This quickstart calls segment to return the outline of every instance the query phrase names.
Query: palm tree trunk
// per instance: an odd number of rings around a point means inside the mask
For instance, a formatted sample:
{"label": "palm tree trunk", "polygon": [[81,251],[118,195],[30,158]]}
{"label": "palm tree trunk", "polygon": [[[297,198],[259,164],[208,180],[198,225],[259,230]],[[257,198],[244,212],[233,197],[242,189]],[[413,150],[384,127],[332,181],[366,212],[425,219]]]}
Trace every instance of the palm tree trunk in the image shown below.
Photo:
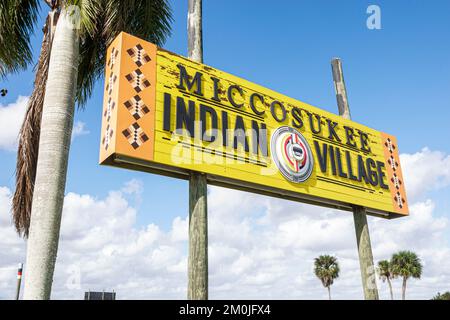
{"label": "palm tree trunk", "polygon": [[394,300],[393,291],[391,280],[388,278],[387,279],[390,291],[391,300]]}
{"label": "palm tree trunk", "polygon": [[27,263],[25,281],[24,299],[31,300],[39,300],[50,299],[53,275],[58,246],[59,234],[64,197],[67,167],[73,121],[79,50],[79,33],[71,24],[71,19],[68,13],[63,9],[59,18],[54,36],[47,81],[42,118],[38,160],[32,208],[30,228],[27,252]]}
{"label": "palm tree trunk", "polygon": [[406,288],[407,278],[405,277],[403,277],[402,292],[402,300],[406,300]]}
{"label": "palm tree trunk", "polygon": [[331,290],[330,286],[327,287],[328,291],[328,295],[330,301],[331,299]]}

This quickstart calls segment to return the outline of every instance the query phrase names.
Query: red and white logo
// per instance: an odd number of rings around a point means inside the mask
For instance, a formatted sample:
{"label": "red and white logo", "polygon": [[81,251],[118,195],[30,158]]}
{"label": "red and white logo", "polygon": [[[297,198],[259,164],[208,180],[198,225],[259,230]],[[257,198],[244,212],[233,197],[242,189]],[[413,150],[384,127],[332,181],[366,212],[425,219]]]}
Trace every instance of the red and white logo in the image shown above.
{"label": "red and white logo", "polygon": [[313,168],[314,161],[310,147],[306,140],[300,132],[290,127],[282,127],[277,129],[272,136],[271,143],[272,157],[278,168],[285,178],[293,182],[300,183],[306,181],[311,176]]}

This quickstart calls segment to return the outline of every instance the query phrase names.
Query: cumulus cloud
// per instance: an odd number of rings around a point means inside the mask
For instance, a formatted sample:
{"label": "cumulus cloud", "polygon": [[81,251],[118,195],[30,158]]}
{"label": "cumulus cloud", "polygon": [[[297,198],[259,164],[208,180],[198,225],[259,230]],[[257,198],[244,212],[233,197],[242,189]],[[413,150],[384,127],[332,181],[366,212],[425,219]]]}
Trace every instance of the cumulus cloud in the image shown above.
{"label": "cumulus cloud", "polygon": [[[17,151],[18,136],[26,111],[29,99],[29,97],[19,96],[16,101],[7,105],[0,104],[0,150],[13,151]],[[77,137],[89,134],[90,132],[87,128],[86,123],[79,121],[77,121],[74,125],[72,133],[72,141]]]}
{"label": "cumulus cloud", "polygon": [[423,148],[421,151],[413,154],[403,154],[400,156],[402,168],[405,176],[404,178],[407,192],[410,201],[413,201],[422,196],[427,192],[440,189],[450,185],[450,156],[440,151],[432,151],[427,148]]}
{"label": "cumulus cloud", "polygon": [[[313,273],[313,259],[321,254],[331,254],[337,257],[341,266],[341,275],[332,288],[332,297],[342,299],[363,299],[353,220],[350,213],[310,206],[217,187],[209,187],[209,271],[210,299],[327,299],[327,293]],[[86,290],[116,290],[119,299],[141,298],[146,299],[186,299],[187,280],[188,217],[174,217],[170,229],[165,231],[155,224],[136,226],[137,206],[143,186],[138,180],[133,180],[102,198],[72,193],[66,194],[61,231],[61,238],[54,283],[53,298],[81,299]],[[369,223],[375,261],[389,258],[395,251],[407,249],[418,253],[424,264],[423,279],[408,281],[407,298],[428,299],[439,291],[447,291],[450,280],[450,246],[446,235],[450,232],[449,217],[437,214],[436,202],[425,198],[410,205],[411,217],[390,221],[379,218],[370,218]],[[9,214],[11,191],[0,187],[0,298],[10,298],[14,292],[16,265],[25,258],[25,244],[17,238],[10,224]],[[447,155],[423,150],[413,155],[406,155],[407,160],[420,158],[427,164],[427,156],[446,162]],[[413,187],[417,195],[427,196],[427,188],[423,183]],[[379,281],[378,286],[382,298],[389,299],[387,286]],[[401,283],[398,279],[394,283],[395,294],[398,299]],[[411,175],[416,172],[406,169],[405,180],[412,184]],[[434,181],[443,188],[442,177],[438,174]]]}
{"label": "cumulus cloud", "polygon": [[15,151],[17,148],[18,138],[18,134],[23,121],[27,106],[29,98],[23,96],[19,96],[16,101],[7,105],[0,104],[0,149],[11,151]]}
{"label": "cumulus cloud", "polygon": [[[58,256],[55,273],[52,297],[58,299],[82,299],[84,291],[93,290],[115,290],[120,293],[120,298],[184,298],[187,284],[187,262],[186,258],[187,222],[176,218],[171,232],[162,232],[158,226],[151,224],[140,227],[136,226],[136,210],[130,203],[125,192],[121,191],[111,191],[104,199],[97,199],[91,196],[68,193],[65,198]],[[26,253],[26,243],[17,237],[11,225],[9,215],[11,196],[11,191],[4,187],[0,189],[0,299],[11,299],[15,289],[15,276],[18,263],[24,261]],[[133,192],[140,192],[137,188]]]}
{"label": "cumulus cloud", "polygon": [[72,138],[71,136],[72,141],[76,138],[81,136],[89,134],[90,132],[87,128],[86,123],[79,121],[77,121],[74,125],[72,131]]}

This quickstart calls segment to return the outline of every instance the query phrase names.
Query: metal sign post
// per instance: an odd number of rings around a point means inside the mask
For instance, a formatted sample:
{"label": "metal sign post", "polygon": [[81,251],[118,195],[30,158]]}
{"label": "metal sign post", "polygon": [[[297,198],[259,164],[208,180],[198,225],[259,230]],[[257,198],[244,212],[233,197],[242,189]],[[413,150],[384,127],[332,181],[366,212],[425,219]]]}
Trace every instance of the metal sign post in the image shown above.
{"label": "metal sign post", "polygon": [[21,285],[22,277],[23,267],[23,263],[20,263],[18,268],[17,279],[16,297],[15,300],[19,300],[20,294]]}

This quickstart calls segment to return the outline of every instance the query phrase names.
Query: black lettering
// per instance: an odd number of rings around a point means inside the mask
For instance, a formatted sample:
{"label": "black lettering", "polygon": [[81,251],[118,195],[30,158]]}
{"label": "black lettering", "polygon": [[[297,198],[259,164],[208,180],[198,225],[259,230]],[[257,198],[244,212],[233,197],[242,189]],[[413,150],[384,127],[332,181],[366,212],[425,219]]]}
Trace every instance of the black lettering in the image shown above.
{"label": "black lettering", "polygon": [[253,93],[250,97],[250,106],[253,112],[257,115],[261,116],[265,114],[265,110],[261,111],[259,111],[256,107],[255,99],[258,99],[264,106],[264,97],[261,95],[257,93]]}
{"label": "black lettering", "polygon": [[292,126],[298,129],[301,129],[304,125],[301,115],[301,109],[297,108],[298,107],[293,107],[291,111],[293,119],[292,122]]}
{"label": "black lettering", "polygon": [[316,154],[319,162],[320,168],[323,173],[326,173],[327,169],[327,155],[328,145],[324,143],[322,145],[322,151],[321,149],[318,141],[315,140],[314,143],[316,151]]}
{"label": "black lettering", "polygon": [[358,155],[358,181],[360,181],[361,182],[364,178],[365,183],[369,183],[365,167],[365,163],[362,156],[360,155]]}
{"label": "black lettering", "polygon": [[381,188],[388,190],[389,190],[389,186],[385,184],[384,180],[385,176],[386,176],[384,171],[382,170],[385,168],[385,164],[383,162],[377,161],[377,168],[379,180]]}
{"label": "black lettering", "polygon": [[202,90],[202,73],[198,72],[197,71],[192,81],[189,81],[190,76],[188,74],[184,66],[178,63],[177,67],[178,67],[180,71],[179,84],[177,88],[182,90],[186,90],[185,86],[184,87],[184,83],[186,83],[188,89],[187,90],[191,91],[194,85],[196,83],[196,87],[195,94],[199,95],[203,95]]}
{"label": "black lettering", "polygon": [[329,148],[330,161],[332,169],[332,174],[336,176],[337,174],[336,162],[335,157],[335,152],[333,146],[330,145]]}
{"label": "black lettering", "polygon": [[186,110],[186,105],[184,99],[180,97],[177,97],[177,102],[176,106],[177,110],[176,117],[176,133],[181,135],[183,132],[183,125],[189,133],[190,137],[194,137],[195,133],[194,127],[195,121],[195,102],[188,100],[188,107],[189,111]]}
{"label": "black lettering", "polygon": [[360,136],[361,148],[362,151],[370,152],[371,150],[370,146],[369,145],[369,138],[368,134],[365,133],[359,130],[358,131]]}
{"label": "black lettering", "polygon": [[[201,104],[200,105],[200,111],[201,133],[201,139],[204,141],[209,142],[213,142],[216,140],[217,136],[218,123],[218,119],[216,111],[212,108],[208,106]],[[207,133],[207,115],[208,113],[211,119],[211,126],[209,132],[212,132],[212,135],[208,134]]]}
{"label": "black lettering", "polygon": [[346,135],[346,140],[347,140],[346,144],[350,146],[355,147],[357,146],[355,141],[354,140],[354,132],[353,128],[352,128],[345,126],[344,127]]}
{"label": "black lettering", "polygon": [[[367,158],[366,163],[367,170],[368,176],[369,181],[372,186],[377,186],[378,184],[378,177],[376,169],[376,165],[375,161],[371,158]],[[373,167],[376,170],[372,170]]]}
{"label": "black lettering", "polygon": [[234,139],[233,148],[237,150],[239,144],[243,146],[245,151],[245,152],[249,152],[249,147],[248,140],[246,136],[246,133],[244,123],[242,116],[237,115],[236,120],[234,132]]}
{"label": "black lettering", "polygon": [[164,93],[164,107],[163,126],[163,130],[171,132],[170,120],[171,122],[171,95],[168,93]]}
{"label": "black lettering", "polygon": [[336,148],[336,152],[337,164],[339,176],[343,178],[348,178],[348,176],[343,170],[342,165],[342,161],[341,152],[339,148]]}
{"label": "black lettering", "polygon": [[222,129],[223,145],[224,147],[228,147],[228,114],[226,111],[222,111]]}
{"label": "black lettering", "polygon": [[[308,112],[308,114],[310,125],[311,132],[314,134],[317,134],[321,133],[321,117],[318,115],[314,115]],[[313,116],[315,117],[317,121],[318,127],[317,129],[315,128],[314,123]]]}
{"label": "black lettering", "polygon": [[241,96],[243,96],[243,92],[242,88],[237,85],[231,85],[228,89],[228,93],[227,93],[230,104],[236,108],[240,108],[243,107],[243,103],[239,104],[236,103],[233,97],[233,91],[238,91]]}
{"label": "black lettering", "polygon": [[213,92],[214,96],[211,99],[215,101],[219,102],[221,101],[219,95],[219,87],[220,79],[213,77],[211,77],[211,79],[213,82]]}
{"label": "black lettering", "polygon": [[[287,111],[282,103],[278,101],[273,101],[271,105],[271,113],[274,119],[278,122],[280,122],[280,123],[285,121],[287,117]],[[277,107],[279,107],[282,111],[282,119],[278,118],[277,113]]]}
{"label": "black lettering", "polygon": [[349,151],[346,151],[346,156],[347,164],[348,174],[350,179],[356,181],[358,181],[358,178],[353,174],[353,170],[351,160],[351,155]]}
{"label": "black lettering", "polygon": [[268,156],[267,132],[267,128],[265,123],[261,123],[261,128],[259,128],[258,122],[254,120],[252,120],[252,150],[253,154],[258,155],[258,150],[260,149],[263,156],[266,157]]}
{"label": "black lettering", "polygon": [[337,135],[336,128],[338,125],[338,123],[330,120],[328,118],[327,122],[328,124],[328,128],[329,134],[328,139],[332,140],[336,140],[340,142],[341,140],[339,136]]}

